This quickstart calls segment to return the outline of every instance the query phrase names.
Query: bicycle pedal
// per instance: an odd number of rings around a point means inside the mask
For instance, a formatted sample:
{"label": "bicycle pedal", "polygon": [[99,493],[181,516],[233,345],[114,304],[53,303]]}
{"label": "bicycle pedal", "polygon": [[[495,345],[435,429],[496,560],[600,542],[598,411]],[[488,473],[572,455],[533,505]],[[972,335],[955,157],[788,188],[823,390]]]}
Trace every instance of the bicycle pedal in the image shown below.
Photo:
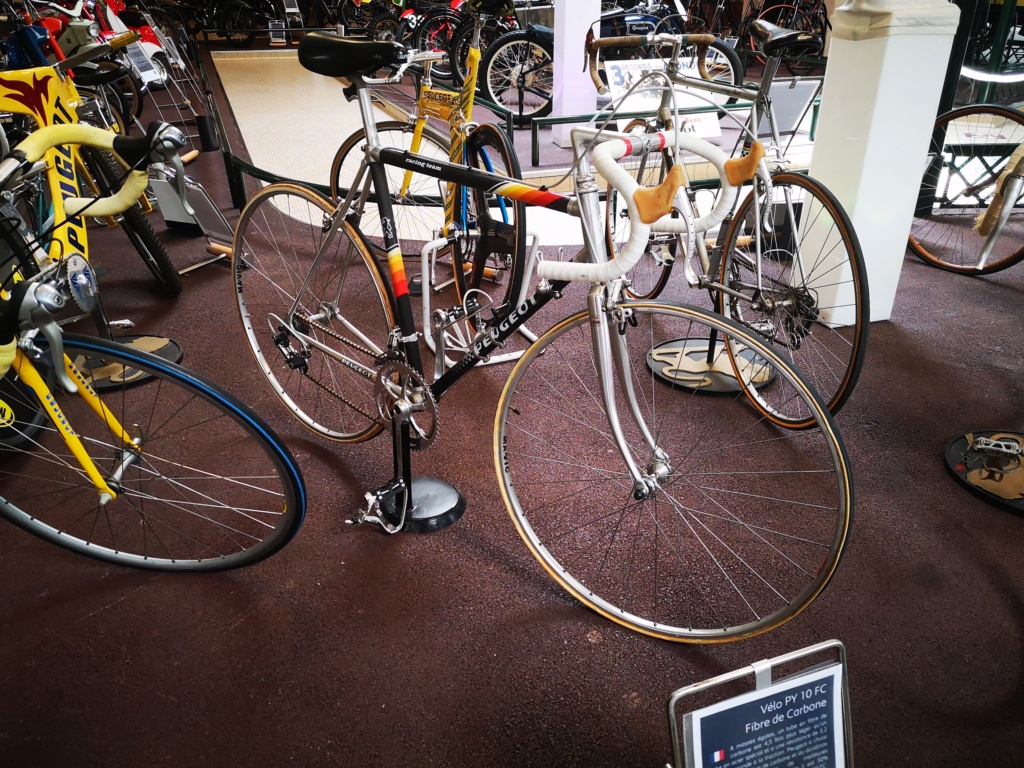
{"label": "bicycle pedal", "polygon": [[120,320],[112,320],[107,322],[108,327],[123,330],[128,330],[134,328],[135,326],[134,322],[128,319],[124,319]]}

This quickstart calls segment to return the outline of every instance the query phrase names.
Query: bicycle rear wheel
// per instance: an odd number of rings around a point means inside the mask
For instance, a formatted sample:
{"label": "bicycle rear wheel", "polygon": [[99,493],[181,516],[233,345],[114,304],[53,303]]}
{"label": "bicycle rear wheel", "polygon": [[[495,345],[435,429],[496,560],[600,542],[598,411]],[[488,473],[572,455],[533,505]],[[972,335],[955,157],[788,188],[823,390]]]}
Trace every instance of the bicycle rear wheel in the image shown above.
{"label": "bicycle rear wheel", "polygon": [[[307,501],[301,473],[286,446],[258,416],[220,388],[192,372],[154,356],[105,340],[65,335],[64,353],[99,393],[103,403],[136,444],[129,450],[81,397],[52,389],[64,416],[118,496],[104,505],[52,421],[47,420],[25,443],[0,451],[0,515],[27,531],[71,551],[111,563],[153,570],[182,571],[221,570],[254,563],[280,550],[299,531]],[[45,361],[34,364],[44,379],[53,379]],[[114,483],[110,479],[120,467],[120,478]]]}
{"label": "bicycle rear wheel", "polygon": [[[465,235],[457,238],[453,252],[453,265],[459,301],[470,309],[470,323],[476,329],[481,324],[471,310],[480,305],[480,292],[489,295],[490,309],[482,315],[489,322],[502,318],[515,307],[525,275],[525,205],[512,199],[502,198],[483,190],[456,187],[455,223]],[[522,178],[517,157],[506,135],[493,125],[485,124],[478,127],[467,139],[467,162],[470,167],[506,176],[511,180]]]}
{"label": "bicycle rear wheel", "polygon": [[[664,304],[626,304],[636,322],[611,331],[627,347],[628,375],[616,375],[614,397],[625,439],[641,472],[658,477],[654,494],[638,500],[624,462],[612,438],[596,372],[589,315],[585,312],[566,319],[545,333],[516,364],[501,395],[495,420],[493,454],[503,498],[522,539],[551,576],[584,605],[631,629],[671,641],[718,642],[753,636],[778,626],[799,613],[826,587],[838,564],[850,529],[853,494],[845,453],[829,415],[800,376],[770,348],[744,328],[702,309]],[[814,414],[814,429],[785,431],[755,411],[741,393],[711,397],[701,392],[721,385],[732,368],[721,340],[725,336],[747,344],[747,375]],[[634,387],[640,412],[663,455],[653,452],[632,419],[623,392],[627,381]]]}
{"label": "bicycle rear wheel", "polygon": [[386,350],[394,319],[391,291],[358,231],[346,220],[332,230],[328,219],[334,208],[315,192],[291,184],[267,186],[250,199],[236,227],[232,264],[237,303],[249,344],[258,365],[280,399],[301,423],[327,439],[345,443],[361,442],[377,435],[382,429],[375,393],[377,361]]}
{"label": "bicycle rear wheel", "polygon": [[[724,239],[720,281],[733,293],[718,292],[719,311],[770,340],[791,365],[800,371],[835,414],[851,395],[863,364],[870,318],[867,278],[862,252],[849,218],[832,193],[812,178],[798,173],[779,173],[772,176],[772,200],[766,199],[761,182],[755,179],[755,190],[742,201]],[[750,385],[747,390],[755,406],[776,423],[795,429],[814,425],[812,414],[797,409],[798,402],[778,403],[773,393]],[[760,247],[760,274],[756,248]],[[732,357],[741,365],[740,354]]]}
{"label": "bicycle rear wheel", "polygon": [[990,274],[1014,265],[1024,259],[1024,201],[1006,201],[1012,208],[989,257],[983,264],[979,260],[986,238],[975,231],[976,220],[985,214],[999,186],[999,179],[1016,151],[1024,142],[1024,113],[996,105],[971,105],[943,114],[937,119],[929,150],[929,161],[909,239],[910,249],[927,264],[952,272],[977,275]]}

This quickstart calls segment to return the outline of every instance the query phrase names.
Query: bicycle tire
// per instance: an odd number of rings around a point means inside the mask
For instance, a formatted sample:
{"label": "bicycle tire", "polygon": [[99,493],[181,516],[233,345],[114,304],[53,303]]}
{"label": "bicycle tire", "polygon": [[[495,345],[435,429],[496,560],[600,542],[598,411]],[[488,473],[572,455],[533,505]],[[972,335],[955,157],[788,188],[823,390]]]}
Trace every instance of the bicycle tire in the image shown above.
{"label": "bicycle tire", "polygon": [[488,100],[511,111],[514,125],[521,126],[528,125],[533,118],[546,116],[552,111],[553,77],[553,46],[546,41],[538,39],[527,31],[514,31],[501,36],[489,46],[480,63],[480,76],[478,86]]}
{"label": "bicycle tire", "polygon": [[399,20],[397,17],[386,15],[374,20],[370,29],[369,38],[375,41],[382,42],[394,41],[398,40]]}
{"label": "bicycle tire", "polygon": [[[825,12],[823,6],[819,12],[813,11],[805,11],[798,13],[792,21],[793,29],[817,35],[822,42],[822,46],[800,52],[800,57],[811,57],[820,58],[823,52],[823,43],[825,39],[827,18],[822,16]],[[784,63],[787,70],[795,77],[802,77],[810,75],[819,66],[809,61],[801,61],[791,58],[785,58]]]}
{"label": "bicycle tire", "polygon": [[173,69],[167,54],[162,52],[153,55],[150,60],[159,77],[150,83],[150,87],[156,90],[166,90],[170,81],[173,79]]}
{"label": "bicycle tire", "polygon": [[431,73],[438,78],[447,80],[452,78],[452,67],[449,56],[449,45],[461,15],[447,6],[439,6],[426,12],[413,34],[413,46],[416,50],[425,51],[431,50],[445,53],[445,58],[432,64]]}
{"label": "bicycle tire", "polygon": [[[850,530],[854,491],[844,448],[829,414],[800,375],[753,333],[717,315],[691,306],[626,302],[634,320],[619,327],[628,356],[629,374],[616,373],[615,401],[625,439],[642,473],[659,476],[657,491],[647,498],[635,498],[633,481],[612,438],[597,379],[589,314],[585,311],[565,319],[542,335],[515,365],[502,392],[495,418],[493,453],[502,496],[520,536],[548,573],[583,605],[632,630],[671,641],[713,643],[751,637],[781,625],[805,609],[827,585],[839,564]],[[774,375],[768,385],[803,401],[815,416],[817,428],[800,432],[781,429],[756,412],[739,391],[710,398],[701,391],[720,380],[686,366],[708,360],[700,345],[713,349],[712,370],[729,371],[726,351],[711,341],[727,337],[748,344],[751,376]],[[633,420],[622,392],[624,379],[632,382],[642,415],[664,453],[656,457]]]}
{"label": "bicycle tire", "polygon": [[[399,196],[407,174],[403,169],[385,165],[385,170],[392,196],[393,212],[398,235],[406,256],[412,258],[419,256],[423,245],[434,238],[434,233],[444,226],[444,207],[443,192],[439,182],[434,178],[415,173],[411,174],[407,196]],[[330,174],[331,195],[335,204],[343,200],[355,178],[364,155],[362,148],[366,143],[365,128],[360,128],[343,142],[333,159]],[[381,146],[411,151],[415,126],[406,121],[381,121],[376,127],[379,142]],[[368,243],[381,250],[383,246],[383,236],[372,186],[370,196],[360,213],[359,226]],[[424,158],[447,162],[450,156],[449,138],[425,125],[419,152]],[[449,253],[446,247],[439,255]]]}
{"label": "bicycle tire", "polygon": [[[461,89],[468,74],[467,67],[468,52],[471,46],[475,21],[472,17],[468,17],[456,27],[449,43],[449,61],[451,65],[451,73],[453,85]],[[508,26],[506,21],[491,17],[484,21],[480,34],[480,51],[485,52],[496,39],[514,28]],[[478,66],[478,88],[479,86],[479,73],[483,71]]]}
{"label": "bicycle tire", "polygon": [[[909,241],[910,250],[927,264],[951,272],[973,275],[985,275],[1003,270],[1024,260],[1024,204],[1020,200],[1013,207],[992,252],[991,260],[978,267],[978,261],[985,238],[974,230],[976,219],[986,211],[992,199],[998,179],[1014,149],[1024,143],[1024,113],[1003,106],[982,104],[962,107],[943,114],[937,119],[930,146],[928,168],[922,190],[924,196],[914,214]],[[979,146],[993,148],[990,155],[982,154]],[[967,192],[980,182],[982,187],[974,193]],[[966,147],[958,153],[956,148],[962,143]]]}
{"label": "bicycle tire", "polygon": [[[116,217],[118,222],[144,263],[156,280],[161,294],[167,297],[175,297],[182,292],[183,286],[177,270],[138,203],[134,204]],[[84,163],[104,195],[109,195],[120,188],[119,180],[126,174],[109,153],[83,146],[81,150]]]}
{"label": "bicycle tire", "polygon": [[[115,82],[103,87],[107,92],[116,94],[117,103],[113,105],[118,108],[122,116],[130,121],[140,120],[145,104],[144,90],[134,74],[130,73]],[[103,70],[110,70],[120,67],[116,62],[108,61],[97,62],[97,68]],[[127,134],[127,123],[125,130]]]}
{"label": "bicycle tire", "polygon": [[196,57],[196,45],[189,26],[183,15],[174,9],[155,6],[151,6],[149,10],[158,27],[167,39],[171,40],[186,57],[194,61]]}
{"label": "bicycle tire", "polygon": [[[487,324],[499,321],[515,308],[525,275],[525,205],[521,202],[499,197],[487,191],[456,186],[454,214],[455,226],[468,235],[457,238],[453,250],[453,268],[459,301],[469,310],[469,323],[475,330],[482,328],[481,317]],[[483,124],[471,133],[467,140],[466,151],[467,164],[471,167],[507,176],[512,180],[523,178],[517,156],[506,134],[492,124]],[[490,296],[491,305],[487,312],[474,314],[472,310],[478,305],[477,297],[480,290]]]}
{"label": "bicycle tire", "polygon": [[341,16],[346,30],[363,30],[368,27],[373,17],[370,3],[362,3],[358,5],[352,0],[341,0]]}
{"label": "bicycle tire", "polygon": [[[355,444],[376,436],[383,429],[375,394],[377,362],[387,350],[391,332],[395,325],[395,304],[391,290],[359,233],[349,221],[338,221],[336,231],[323,225],[334,209],[326,199],[306,188],[288,183],[266,186],[250,199],[239,220],[234,238],[232,265],[237,304],[249,345],[259,367],[281,401],[305,427],[332,441]],[[346,357],[343,363],[297,335],[297,331]]]}
{"label": "bicycle tire", "polygon": [[[100,396],[106,407],[142,448],[113,487],[118,496],[105,505],[50,421],[24,447],[0,453],[0,515],[30,533],[73,552],[110,563],[152,570],[181,571],[216,571],[253,564],[277,552],[291,540],[302,524],[307,499],[301,471],[285,445],[260,417],[227,392],[197,374],[155,356],[102,339],[66,335],[63,350],[92,384],[105,384]],[[53,389],[62,411],[106,479],[126,458],[122,442],[81,397]],[[47,363],[35,363],[43,376]]]}
{"label": "bicycle tire", "polygon": [[246,48],[251,47],[256,37],[255,29],[259,26],[259,17],[247,4],[236,0],[225,5],[218,16],[218,34],[230,45],[234,47]]}
{"label": "bicycle tire", "polygon": [[118,105],[121,101],[118,95],[104,88],[103,93],[86,87],[77,87],[82,103],[78,110],[79,121],[102,127],[120,135],[128,135],[130,121],[126,121]]}
{"label": "bicycle tire", "polygon": [[[761,9],[755,20],[762,20],[784,29],[790,29],[797,12],[797,6],[786,3],[782,3]],[[765,62],[765,57],[761,49],[760,41],[752,34],[748,34],[748,40],[749,50],[753,51],[758,62],[762,64]]]}
{"label": "bicycle tire", "polygon": [[[718,311],[771,341],[790,364],[803,374],[833,413],[838,412],[851,395],[861,371],[866,350],[870,316],[867,276],[860,244],[846,211],[827,188],[805,174],[777,173],[772,175],[772,205],[765,205],[761,181],[755,180],[755,188],[740,204],[726,234],[723,244],[720,280],[733,294],[717,293]],[[776,424],[795,429],[813,426],[812,416],[777,402],[771,391],[749,386],[745,388],[755,407]],[[761,288],[757,280],[755,223],[758,218],[762,222],[761,247]],[[739,364],[739,357],[730,343],[730,356]]]}
{"label": "bicycle tire", "polygon": [[[161,242],[150,225],[140,206],[137,202],[130,208],[114,217],[151,273],[156,279],[161,293],[169,297],[177,296],[183,290],[180,278]],[[91,176],[101,194],[107,196],[118,190],[126,173],[108,153],[87,147],[81,147],[81,155],[85,171]]]}

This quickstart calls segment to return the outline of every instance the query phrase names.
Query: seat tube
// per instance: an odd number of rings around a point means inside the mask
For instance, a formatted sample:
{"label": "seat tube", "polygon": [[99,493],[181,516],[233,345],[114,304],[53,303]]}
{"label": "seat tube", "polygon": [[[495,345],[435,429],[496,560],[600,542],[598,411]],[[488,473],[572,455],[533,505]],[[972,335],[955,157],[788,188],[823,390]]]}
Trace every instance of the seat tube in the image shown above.
{"label": "seat tube", "polygon": [[[402,345],[409,365],[422,375],[423,370],[414,318],[392,204],[385,167],[372,153],[368,153],[367,160],[371,174],[391,282],[395,299]],[[379,149],[379,139],[373,117],[373,110],[369,89],[361,82],[358,86],[359,104],[369,149]]]}

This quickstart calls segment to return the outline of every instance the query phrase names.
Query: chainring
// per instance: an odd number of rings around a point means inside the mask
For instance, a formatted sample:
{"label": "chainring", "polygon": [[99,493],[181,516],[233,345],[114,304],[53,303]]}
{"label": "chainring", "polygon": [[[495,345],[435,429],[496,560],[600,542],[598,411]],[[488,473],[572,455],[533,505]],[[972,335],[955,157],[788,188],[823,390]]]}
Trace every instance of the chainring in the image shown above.
{"label": "chainring", "polygon": [[430,446],[436,437],[438,424],[436,401],[421,375],[402,362],[390,361],[378,368],[375,386],[375,397],[379,413],[384,420],[390,422],[398,414],[400,418],[408,419],[414,439],[411,447],[415,449],[424,449]]}

